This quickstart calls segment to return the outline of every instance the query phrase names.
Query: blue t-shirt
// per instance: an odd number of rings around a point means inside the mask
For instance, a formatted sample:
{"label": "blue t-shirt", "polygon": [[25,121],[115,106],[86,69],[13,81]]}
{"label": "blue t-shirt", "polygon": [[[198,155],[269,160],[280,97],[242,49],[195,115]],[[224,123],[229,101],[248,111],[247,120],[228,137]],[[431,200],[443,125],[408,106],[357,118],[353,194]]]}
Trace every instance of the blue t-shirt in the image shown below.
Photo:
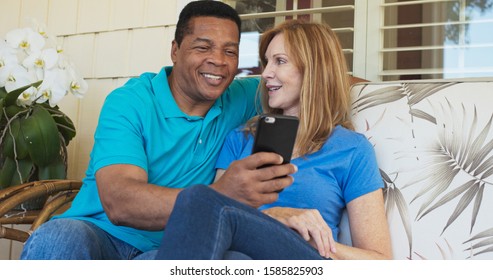
{"label": "blue t-shirt", "polygon": [[[298,166],[298,172],[293,175],[295,182],[281,192],[277,201],[271,204],[262,206],[258,209],[262,210],[277,206],[308,209],[318,209],[324,219],[330,227],[336,240],[339,233],[339,225],[343,211],[347,203],[358,197],[383,187],[383,182],[379,172],[373,147],[363,135],[337,125],[332,134],[320,150],[307,156],[295,158],[290,162]],[[251,154],[252,147],[254,140],[250,133],[247,138],[241,127],[232,131],[227,137],[215,168],[227,169],[232,161],[243,158]]]}
{"label": "blue t-shirt", "polygon": [[95,135],[95,142],[82,188],[74,200],[70,209],[57,218],[68,217],[89,221],[94,223],[112,235],[134,246],[143,252],[157,248],[162,238],[163,231],[146,231],[112,224],[104,211],[98,194],[95,175],[100,168],[114,164],[129,164],[139,166],[147,172],[149,183],[173,188],[183,188],[196,184],[209,184],[213,181],[215,174],[214,166],[221,147],[227,134],[256,114],[255,95],[259,82],[256,78],[234,80],[225,92],[215,102],[205,117],[188,116],[180,110],[170,91],[167,79],[173,67],[166,67],[159,73],[146,73],[137,78],[130,79],[124,86],[117,89],[108,95],[101,111]]}

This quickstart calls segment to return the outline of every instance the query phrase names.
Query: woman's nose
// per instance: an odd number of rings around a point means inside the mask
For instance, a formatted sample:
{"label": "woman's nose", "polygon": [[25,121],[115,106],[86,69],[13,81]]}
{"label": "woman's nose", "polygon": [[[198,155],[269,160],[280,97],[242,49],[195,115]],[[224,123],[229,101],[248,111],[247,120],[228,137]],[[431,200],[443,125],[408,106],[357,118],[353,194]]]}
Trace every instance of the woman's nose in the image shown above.
{"label": "woman's nose", "polygon": [[268,64],[264,69],[261,75],[262,77],[262,78],[266,79],[273,78],[275,74],[271,67]]}

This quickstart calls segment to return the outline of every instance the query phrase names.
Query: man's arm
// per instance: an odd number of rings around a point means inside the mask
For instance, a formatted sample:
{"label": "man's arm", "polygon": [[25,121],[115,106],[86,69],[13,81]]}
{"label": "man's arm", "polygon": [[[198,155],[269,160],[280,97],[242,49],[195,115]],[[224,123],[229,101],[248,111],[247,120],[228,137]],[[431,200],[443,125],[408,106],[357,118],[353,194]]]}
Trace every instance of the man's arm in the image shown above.
{"label": "man's arm", "polygon": [[[144,169],[133,165],[117,164],[101,168],[96,174],[96,178],[100,199],[107,216],[113,224],[147,230],[161,230],[165,227],[175,203],[176,198],[181,189],[170,188],[149,184],[147,174]],[[244,159],[233,162],[224,175],[210,186],[214,189],[227,196],[254,207],[273,202],[279,197],[275,190],[282,189],[292,184],[293,177],[288,176],[296,171],[296,167],[291,164],[278,165],[283,161],[281,157],[273,153],[258,153]],[[256,168],[268,164],[274,164],[275,166],[260,169]]]}
{"label": "man's arm", "polygon": [[104,167],[97,171],[96,178],[100,199],[106,213],[111,222],[116,225],[127,226],[147,230],[162,230],[167,222],[174,205],[177,196],[181,189],[170,188],[149,184],[147,174],[144,169],[137,166],[124,164],[117,164]]}

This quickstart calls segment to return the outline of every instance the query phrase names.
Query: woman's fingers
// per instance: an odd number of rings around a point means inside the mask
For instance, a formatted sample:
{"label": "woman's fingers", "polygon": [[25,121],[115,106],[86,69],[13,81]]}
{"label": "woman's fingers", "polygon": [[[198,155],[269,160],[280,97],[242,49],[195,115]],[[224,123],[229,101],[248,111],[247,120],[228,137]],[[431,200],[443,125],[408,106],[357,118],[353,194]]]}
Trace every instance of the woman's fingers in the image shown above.
{"label": "woman's fingers", "polygon": [[330,257],[330,253],[335,253],[335,240],[333,239],[332,232],[330,228],[317,210],[307,209],[299,209],[298,214],[291,216],[288,220],[288,226],[294,229],[307,241],[318,250],[320,255],[326,258]]}

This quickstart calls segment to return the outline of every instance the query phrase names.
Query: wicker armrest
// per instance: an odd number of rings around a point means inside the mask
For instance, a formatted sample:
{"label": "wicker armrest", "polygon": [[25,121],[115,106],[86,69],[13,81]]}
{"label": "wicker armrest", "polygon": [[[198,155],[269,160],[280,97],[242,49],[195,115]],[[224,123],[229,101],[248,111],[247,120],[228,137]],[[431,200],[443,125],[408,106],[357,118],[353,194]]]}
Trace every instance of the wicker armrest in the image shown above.
{"label": "wicker armrest", "polygon": [[[66,210],[82,185],[82,181],[70,180],[46,180],[44,181],[37,181],[11,187],[0,191],[0,238],[10,239],[24,242],[29,237],[30,233],[54,215],[62,212]],[[27,211],[15,210],[15,208],[25,202],[40,197],[48,197],[42,209],[37,211]],[[25,231],[4,227],[3,224],[32,224],[29,231]]]}

